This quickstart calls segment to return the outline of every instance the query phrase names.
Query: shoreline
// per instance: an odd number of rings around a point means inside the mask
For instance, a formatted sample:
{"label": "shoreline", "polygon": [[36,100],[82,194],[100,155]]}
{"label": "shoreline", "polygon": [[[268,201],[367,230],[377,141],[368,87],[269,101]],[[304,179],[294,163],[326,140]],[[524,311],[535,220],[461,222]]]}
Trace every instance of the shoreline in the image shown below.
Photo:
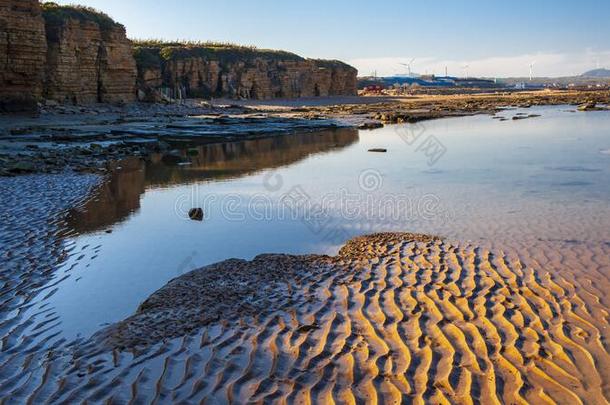
{"label": "shoreline", "polygon": [[[211,399],[233,398],[241,402],[269,396],[255,387],[264,381],[274,381],[277,396],[296,399],[330,385],[338,397],[364,400],[373,396],[389,401],[406,399],[437,402],[460,402],[472,395],[482,402],[535,403],[547,398],[562,404],[567,400],[602,404],[607,396],[608,354],[601,343],[609,337],[605,321],[594,315],[604,308],[577,281],[566,279],[552,269],[552,263],[466,243],[455,244],[433,236],[404,233],[380,233],[358,237],[347,242],[336,256],[268,254],[260,255],[250,261],[231,259],[198,269],[172,280],[145,300],[134,315],[97,333],[86,346],[99,351],[138,353],[138,357],[153,352],[169,360],[166,350],[182,341],[184,350],[218,352],[208,362],[216,365],[201,377],[207,382],[226,372],[234,375],[237,381],[207,395]],[[86,349],[77,356],[85,364],[96,362]],[[230,340],[246,351],[223,352]],[[322,375],[333,375],[328,381],[317,379]],[[351,375],[352,367],[361,371]]]}
{"label": "shoreline", "polygon": [[[604,261],[595,259],[608,249],[606,245],[593,249],[566,242],[557,253],[543,243],[512,252],[511,246],[487,247],[480,242],[454,241],[423,235],[394,233],[363,236],[348,241],[337,256],[266,254],[249,261],[232,259],[197,269],[170,281],[147,298],[134,315],[96,333],[93,337],[70,342],[60,341],[52,357],[43,345],[31,355],[38,367],[29,371],[41,381],[39,398],[62,400],[130,397],[152,398],[148,384],[156,379],[158,391],[175,399],[190,400],[194,386],[200,397],[216,402],[284,399],[297,401],[308,398],[321,401],[330,398],[364,401],[374,396],[388,401],[458,402],[473,398],[481,402],[534,403],[541,401],[603,403],[609,396],[607,378],[609,374],[607,301],[597,292],[606,288],[608,279],[603,279]],[[19,353],[5,363],[16,370],[27,361],[19,347],[22,330],[16,329],[7,340],[9,349]],[[53,286],[33,286],[29,300],[53,290]],[[574,265],[574,274],[561,274],[563,261]],[[0,180],[25,181],[27,177],[19,176]],[[159,374],[151,378],[150,369],[157,367]],[[51,380],[62,381],[62,386],[52,386]]]}
{"label": "shoreline", "polygon": [[517,107],[527,108],[536,105],[584,105],[583,110],[607,109],[595,104],[610,104],[610,91],[541,91],[510,94],[476,94],[441,96],[387,97],[335,97],[331,98],[257,101],[245,101],[228,104],[231,100],[217,100],[213,103],[193,99],[181,105],[133,104],[117,107],[107,105],[89,106],[63,106],[49,107],[39,118],[25,118],[21,116],[0,116],[0,177],[31,173],[57,173],[65,171],[104,173],[108,171],[108,164],[129,156],[145,157],[151,153],[171,152],[193,145],[237,141],[275,136],[302,131],[314,131],[345,127],[368,129],[394,123],[413,123],[426,120],[482,114],[493,115],[506,108]]}

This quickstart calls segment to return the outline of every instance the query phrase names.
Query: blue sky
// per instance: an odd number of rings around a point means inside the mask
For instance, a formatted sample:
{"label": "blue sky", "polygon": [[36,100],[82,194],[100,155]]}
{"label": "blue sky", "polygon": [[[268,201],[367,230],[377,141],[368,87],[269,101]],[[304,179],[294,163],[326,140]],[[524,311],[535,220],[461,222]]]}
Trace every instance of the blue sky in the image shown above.
{"label": "blue sky", "polygon": [[380,74],[402,73],[404,69],[398,64],[414,58],[413,71],[442,73],[446,65],[450,74],[464,74],[463,65],[469,64],[469,74],[491,76],[527,76],[530,62],[535,62],[534,74],[553,76],[580,73],[597,65],[610,67],[610,0],[558,1],[488,1],[476,0],[427,2],[423,1],[321,1],[233,0],[229,1],[187,0],[59,0],[63,4],[78,2],[104,11],[126,26],[131,38],[196,39],[226,41],[263,47],[289,50],[307,57],[336,58],[353,63],[364,75],[375,69]]}

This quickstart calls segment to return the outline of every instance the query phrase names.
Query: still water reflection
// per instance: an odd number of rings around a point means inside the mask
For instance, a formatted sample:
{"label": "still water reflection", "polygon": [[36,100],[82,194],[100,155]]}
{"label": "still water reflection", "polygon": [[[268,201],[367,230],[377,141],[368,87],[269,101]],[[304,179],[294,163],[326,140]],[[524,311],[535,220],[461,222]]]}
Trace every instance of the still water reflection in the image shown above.
{"label": "still water reflection", "polygon": [[[179,152],[182,157],[152,156],[149,161],[126,160],[83,210],[71,212],[69,225],[77,235],[69,241],[84,254],[72,256],[62,269],[71,273],[50,300],[62,320],[62,330],[68,336],[92,333],[104,323],[117,321],[132,313],[144,298],[173,278],[195,268],[232,257],[248,259],[265,252],[304,253],[334,253],[345,239],[368,232],[394,230],[433,233],[456,239],[504,243],[543,240],[575,240],[585,243],[608,243],[610,224],[610,154],[610,115],[603,113],[572,113],[565,107],[531,109],[542,117],[515,121],[501,121],[482,116],[426,122],[418,125],[390,126],[369,132],[344,129],[232,143],[200,146]],[[446,150],[433,164],[418,145],[432,135]],[[197,206],[205,208],[205,221],[189,221],[184,211]],[[369,153],[370,148],[386,148],[388,153]],[[175,164],[180,160],[191,160],[189,165]],[[508,111],[502,114],[509,117],[520,111]]]}
{"label": "still water reflection", "polygon": [[[136,158],[124,160],[117,165],[119,169],[111,173],[109,181],[100,188],[97,196],[93,199],[81,210],[70,212],[69,225],[80,234],[93,232],[123,221],[140,208],[140,197],[146,190],[213,181],[225,181],[249,175],[264,170],[292,164],[313,154],[336,151],[357,142],[358,138],[358,131],[353,129],[338,129],[334,130],[288,135],[264,139],[249,140],[238,142],[196,146],[170,154],[153,154],[146,162]],[[181,160],[190,164],[182,164],[176,161]]]}

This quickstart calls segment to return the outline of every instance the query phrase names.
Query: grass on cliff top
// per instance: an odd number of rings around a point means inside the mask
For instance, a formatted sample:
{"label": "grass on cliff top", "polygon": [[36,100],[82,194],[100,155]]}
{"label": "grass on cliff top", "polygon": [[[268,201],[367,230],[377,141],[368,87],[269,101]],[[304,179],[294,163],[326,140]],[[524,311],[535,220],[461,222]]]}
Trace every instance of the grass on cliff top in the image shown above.
{"label": "grass on cliff top", "polygon": [[[217,60],[223,63],[232,63],[242,61],[247,62],[257,58],[261,58],[269,60],[296,61],[303,61],[307,59],[293,53],[281,50],[261,49],[254,46],[246,46],[223,42],[201,41],[181,41],[171,42],[153,39],[147,40],[133,40],[135,58],[139,66],[143,68],[159,67],[163,62],[198,57],[206,59]],[[321,67],[331,68],[336,67],[349,67],[349,65],[336,60],[323,60],[315,59],[316,64]]]}
{"label": "grass on cliff top", "polygon": [[79,5],[71,5],[63,6],[53,2],[47,2],[41,4],[42,11],[47,25],[54,27],[61,26],[67,19],[74,19],[83,22],[93,22],[98,24],[101,30],[106,31],[119,27],[124,28],[122,25],[114,21],[111,17],[104,13],[93,8]]}
{"label": "grass on cliff top", "polygon": [[355,69],[355,68],[348,64],[339,60],[317,59],[312,59],[317,65],[319,67],[331,68],[335,68],[340,67],[348,69]]}
{"label": "grass on cliff top", "polygon": [[290,60],[299,61],[305,59],[293,53],[278,50],[260,49],[253,46],[245,46],[228,43],[195,41],[173,42],[168,42],[157,40],[133,40],[134,45],[136,60],[143,65],[154,64],[158,65],[159,62],[197,57],[208,59],[218,60],[222,62],[236,62],[242,60],[246,61],[261,57],[266,59],[279,60]]}

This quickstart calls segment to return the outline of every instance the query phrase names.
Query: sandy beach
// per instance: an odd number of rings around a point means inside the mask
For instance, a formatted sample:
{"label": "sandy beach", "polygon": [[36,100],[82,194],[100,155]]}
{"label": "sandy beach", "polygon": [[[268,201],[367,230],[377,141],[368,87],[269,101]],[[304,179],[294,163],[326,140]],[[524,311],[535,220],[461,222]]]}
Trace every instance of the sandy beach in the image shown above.
{"label": "sandy beach", "polygon": [[610,405],[610,24],[610,3],[588,0],[553,4],[501,2],[467,6],[446,0],[434,3],[383,1],[368,5],[345,2],[207,2],[191,0],[176,2],[77,0],[0,0],[0,404],[104,404],[108,405],[173,404],[507,404]]}
{"label": "sandy beach", "polygon": [[[73,268],[88,267],[103,250],[103,242],[78,247],[70,238],[78,232],[110,232],[115,221],[124,221],[141,208],[140,200],[148,187],[169,187],[198,180],[197,171],[217,173],[218,180],[254,176],[258,171],[294,165],[312,155],[353,147],[360,139],[355,129],[327,130],[326,135],[308,130],[297,138],[269,138],[237,144],[214,143],[196,148],[191,170],[162,165],[164,152],[157,152],[149,163],[155,177],[145,181],[144,160],[135,158],[108,166],[107,177],[67,172],[2,178],[4,262],[21,271],[4,276],[3,344],[1,393],[20,401],[59,403],[81,401],[129,403],[145,402],[264,403],[562,403],[604,404],[610,396],[610,359],[608,353],[608,278],[610,251],[606,200],[587,202],[575,216],[569,205],[549,205],[543,200],[530,200],[518,217],[498,217],[497,213],[513,210],[516,201],[506,200],[492,206],[479,201],[474,207],[477,221],[468,221],[461,211],[441,220],[439,236],[394,232],[352,238],[335,256],[262,254],[252,260],[230,259],[179,275],[143,301],[132,316],[74,340],[61,336],[62,320],[48,303],[73,276]],[[597,173],[596,169],[580,166],[545,167],[548,173]],[[469,190],[459,186],[435,194],[443,201]],[[358,234],[367,234],[370,223],[353,222]],[[114,176],[123,177],[124,182],[108,182]],[[487,202],[501,199],[488,193]],[[395,223],[390,230],[405,231]],[[493,126],[501,123],[484,116]],[[191,153],[181,149],[182,159]]]}
{"label": "sandy beach", "polygon": [[[98,333],[78,350],[73,361],[76,371],[66,373],[64,386],[51,398],[73,400],[89,394],[90,385],[74,377],[78,370],[89,370],[91,381],[102,379],[110,383],[97,389],[99,397],[135,401],[146,398],[160,400],[224,403],[264,402],[409,403],[605,403],[608,395],[607,301],[598,294],[609,286],[605,274],[610,264],[602,249],[565,248],[544,260],[545,244],[535,246],[536,255],[508,250],[496,250],[469,244],[456,244],[426,235],[393,233],[368,235],[349,241],[335,257],[314,256],[262,255],[251,261],[230,260],[185,274],[147,298],[135,315]],[[580,262],[580,272],[569,278],[563,277],[564,263]],[[131,396],[120,389],[131,383]],[[154,373],[151,367],[163,367]]]}

